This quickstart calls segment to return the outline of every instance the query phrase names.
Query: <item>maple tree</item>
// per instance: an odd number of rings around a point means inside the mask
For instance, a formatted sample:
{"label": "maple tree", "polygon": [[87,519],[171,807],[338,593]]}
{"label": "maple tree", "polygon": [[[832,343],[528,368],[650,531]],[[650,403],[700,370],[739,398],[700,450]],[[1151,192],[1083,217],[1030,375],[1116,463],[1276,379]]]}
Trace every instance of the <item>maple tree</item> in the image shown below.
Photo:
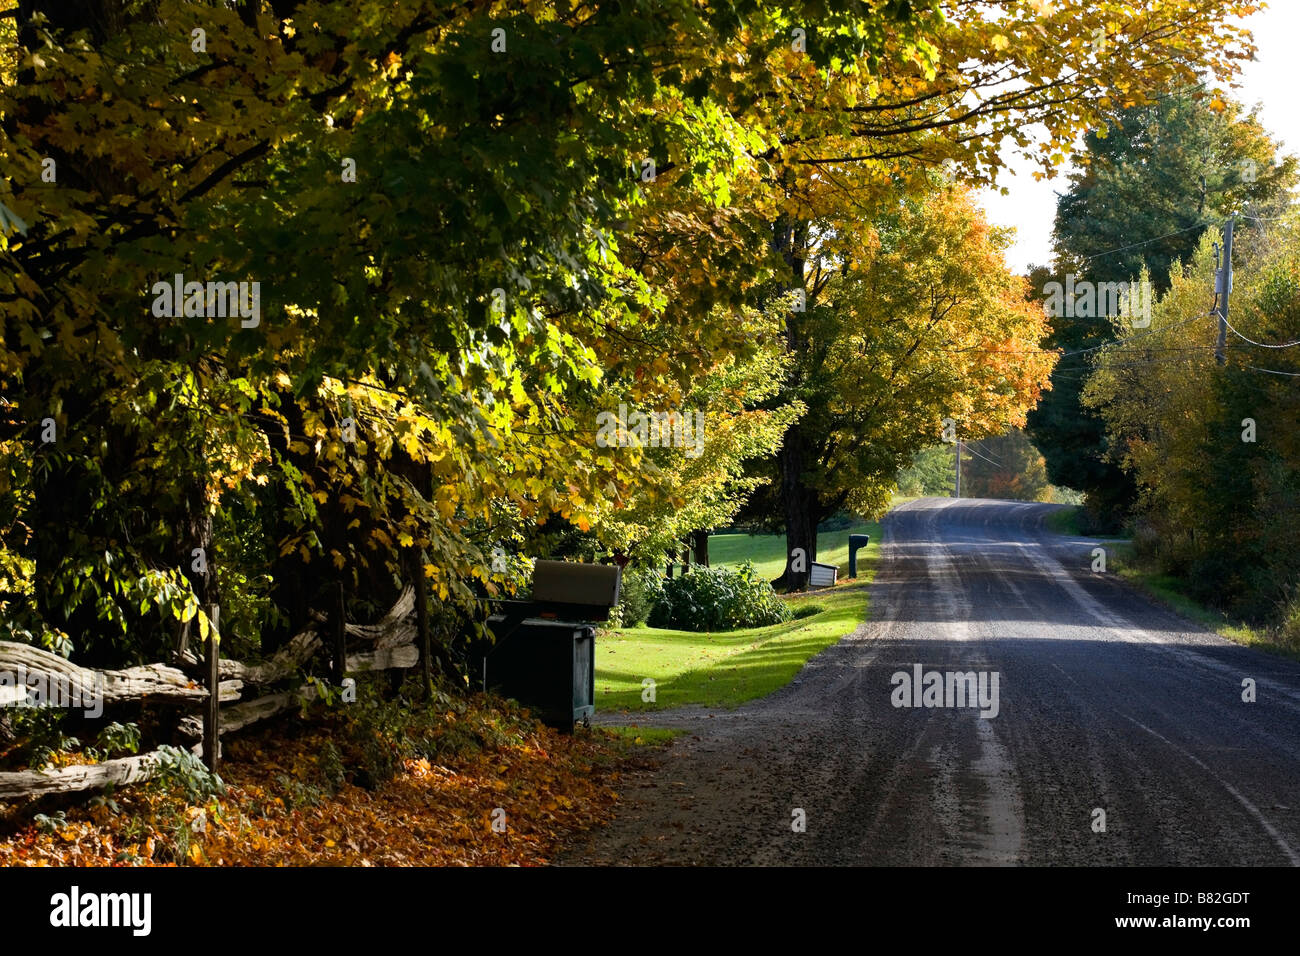
{"label": "maple tree", "polygon": [[[891,212],[900,188],[922,196],[930,190],[934,168],[945,164],[951,176],[969,184],[992,183],[1011,154],[1021,152],[1049,170],[1063,163],[1073,141],[1108,110],[1147,103],[1170,87],[1189,84],[1206,68],[1227,79],[1252,49],[1245,30],[1227,17],[1249,13],[1250,3],[1096,3],[1043,1],[980,4],[938,3],[916,13],[904,30],[879,33],[879,55],[846,63],[783,49],[769,54],[771,87],[744,104],[747,119],[772,130],[773,145],[766,155],[769,198],[764,207],[778,274],[769,295],[803,289],[806,311],[787,313],[787,348],[801,354],[809,337],[802,331],[830,272],[847,266],[852,256],[839,253],[869,239],[864,225]],[[815,556],[819,495],[827,474],[812,447],[823,440],[824,423],[807,416],[790,429],[779,455],[780,506],[765,509],[785,525],[790,556],[782,579],[788,587],[802,587],[807,575],[792,568],[796,549]],[[1032,387],[1021,394],[1008,426],[1038,397]],[[812,52],[824,34],[817,32],[806,48]],[[796,377],[787,384],[793,394],[803,385]],[[967,400],[958,392],[950,401],[957,408]],[[861,497],[880,499],[877,491],[865,490]]]}
{"label": "maple tree", "polygon": [[[212,542],[214,513],[253,515],[264,533],[239,543],[243,558],[264,571],[290,634],[335,576],[356,592],[393,590],[403,547],[425,551],[425,570],[439,599],[469,601],[490,574],[483,547],[504,502],[525,522],[556,514],[583,523],[636,478],[638,454],[596,456],[593,421],[606,387],[650,406],[674,405],[696,376],[747,350],[743,325],[698,320],[693,309],[666,310],[668,298],[706,308],[740,302],[744,284],[717,284],[712,258],[732,253],[735,241],[711,242],[686,278],[671,273],[693,236],[712,241],[730,167],[744,159],[736,127],[658,79],[670,39],[707,49],[710,29],[674,7],[652,18],[611,9],[591,18],[579,11],[406,5],[396,17],[382,4],[245,4],[236,9],[177,3],[146,19],[110,2],[84,18],[39,2],[18,8],[27,53],[5,111],[4,200],[33,224],[4,238],[5,384],[14,411],[15,467],[26,498],[14,508],[36,566],[30,585],[43,625],[78,632],[89,657],[157,656],[168,634],[141,617],[152,597],[193,589],[179,617],[218,597],[215,560],[196,573],[187,557]],[[200,315],[145,317],[138,289],[171,274],[257,278],[262,290],[260,328]],[[643,191],[628,164],[656,147],[669,182]],[[656,229],[657,237],[626,247],[653,261],[635,270],[619,259],[619,231]],[[110,619],[134,646],[96,646],[96,617]],[[59,437],[51,449],[36,439],[45,417],[56,419]],[[671,340],[671,361],[637,348]],[[45,185],[39,173],[52,156],[59,182]],[[145,133],[109,150],[124,127]],[[55,87],[68,109],[52,109],[45,92]],[[492,49],[500,23],[509,55]]]}
{"label": "maple tree", "polygon": [[697,415],[692,447],[674,440],[669,446],[643,450],[643,475],[634,492],[617,507],[609,507],[596,521],[592,531],[598,541],[617,556],[654,568],[665,553],[677,550],[681,541],[707,539],[707,530],[728,525],[763,478],[745,472],[745,462],[771,457],[789,425],[805,411],[798,402],[765,407],[780,387],[785,357],[780,348],[776,322],[755,315],[754,334],[764,336],[761,350],[749,361],[728,361],[700,380],[684,400],[685,415]]}
{"label": "maple tree", "polygon": [[777,471],[772,485],[755,495],[753,509],[784,512],[788,548],[805,548],[808,560],[816,558],[816,525],[845,506],[867,515],[885,510],[899,474],[919,452],[949,431],[968,439],[998,434],[1009,424],[1019,424],[1044,383],[1055,357],[1037,349],[1046,326],[1044,312],[1026,298],[1023,280],[1011,275],[1003,260],[1008,233],[990,227],[963,188],[942,186],[923,198],[901,193],[899,211],[870,225],[873,242],[866,250],[839,247],[833,238],[808,264],[813,304],[797,315],[796,368],[781,399],[799,398],[809,410],[786,434],[781,456],[764,466]]}

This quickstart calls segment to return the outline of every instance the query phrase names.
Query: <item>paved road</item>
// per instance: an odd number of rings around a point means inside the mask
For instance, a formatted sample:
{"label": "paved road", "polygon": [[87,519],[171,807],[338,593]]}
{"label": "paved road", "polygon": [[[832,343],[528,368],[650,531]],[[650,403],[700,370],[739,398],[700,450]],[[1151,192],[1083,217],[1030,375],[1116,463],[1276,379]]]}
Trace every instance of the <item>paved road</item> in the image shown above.
{"label": "paved road", "polygon": [[[612,825],[588,835],[557,862],[574,864],[1183,865],[1300,865],[1300,665],[1232,644],[1156,606],[1110,577],[1091,572],[1093,541],[1055,536],[1040,526],[1050,506],[978,500],[920,499],[888,515],[870,622],[815,658],[786,689],[733,711],[665,710],[640,722],[689,730],[647,770],[626,780],[619,814]],[[975,707],[893,707],[895,673],[913,674],[918,663],[927,671],[966,673],[998,674],[998,713],[985,719]],[[1257,701],[1243,703],[1243,677],[1256,681]],[[793,832],[794,809],[803,809],[807,831]],[[1096,809],[1105,810],[1105,832],[1093,831]]]}

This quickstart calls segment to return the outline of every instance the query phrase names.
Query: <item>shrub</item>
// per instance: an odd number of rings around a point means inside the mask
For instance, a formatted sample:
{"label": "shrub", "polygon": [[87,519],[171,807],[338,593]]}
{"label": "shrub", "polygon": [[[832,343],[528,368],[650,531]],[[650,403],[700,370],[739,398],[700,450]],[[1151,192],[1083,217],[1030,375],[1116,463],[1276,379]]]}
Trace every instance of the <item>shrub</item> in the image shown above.
{"label": "shrub", "polygon": [[1277,630],[1277,642],[1293,650],[1300,650],[1300,598],[1296,598],[1284,609],[1280,626]]}
{"label": "shrub", "polygon": [[663,577],[657,570],[628,567],[624,570],[620,593],[620,602],[611,618],[612,625],[616,627],[634,627],[646,622],[661,596]]}
{"label": "shrub", "polygon": [[196,804],[225,793],[225,785],[219,776],[210,771],[198,756],[189,750],[167,745],[158,747],[159,761],[156,775],[151,783],[162,789],[172,789],[182,794],[189,803]]}
{"label": "shrub", "polygon": [[758,576],[749,561],[737,567],[692,567],[680,577],[662,581],[662,593],[649,618],[651,626],[697,631],[726,630],[770,625],[790,620],[790,608],[775,592],[769,583]]}

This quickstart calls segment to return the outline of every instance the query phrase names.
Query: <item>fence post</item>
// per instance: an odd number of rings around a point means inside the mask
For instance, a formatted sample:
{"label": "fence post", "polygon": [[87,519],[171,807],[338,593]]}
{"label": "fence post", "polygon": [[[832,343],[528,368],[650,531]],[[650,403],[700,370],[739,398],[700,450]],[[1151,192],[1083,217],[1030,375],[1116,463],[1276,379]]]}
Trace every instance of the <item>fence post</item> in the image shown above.
{"label": "fence post", "polygon": [[422,671],[427,699],[432,700],[434,691],[432,672],[430,627],[429,618],[428,591],[424,571],[424,565],[420,552],[413,549],[410,553],[410,562],[414,588]]}
{"label": "fence post", "polygon": [[333,682],[336,687],[341,687],[346,675],[346,631],[344,593],[344,584],[340,580],[337,584],[335,606],[332,625],[333,635],[333,666],[332,670]]}
{"label": "fence post", "polygon": [[208,769],[215,773],[220,755],[219,706],[219,604],[209,604],[205,608],[210,624],[205,644],[206,683],[209,694],[204,706],[203,725],[203,757]]}

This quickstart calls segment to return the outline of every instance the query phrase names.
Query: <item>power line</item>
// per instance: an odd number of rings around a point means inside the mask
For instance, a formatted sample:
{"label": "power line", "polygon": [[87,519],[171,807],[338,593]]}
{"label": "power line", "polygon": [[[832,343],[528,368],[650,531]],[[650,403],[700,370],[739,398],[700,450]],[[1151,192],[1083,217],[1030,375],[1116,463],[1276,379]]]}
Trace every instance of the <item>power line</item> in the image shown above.
{"label": "power line", "polygon": [[1271,344],[1259,342],[1249,338],[1236,329],[1224,317],[1223,321],[1227,328],[1244,341],[1259,347],[1274,349],[1284,349],[1300,345],[1300,340],[1295,340],[1287,343],[1279,344]]}
{"label": "power line", "polygon": [[1253,366],[1243,366],[1247,369],[1258,372],[1281,376],[1292,377],[1300,377],[1300,372],[1288,372],[1270,369],[1266,369]]}
{"label": "power line", "polygon": [[1147,245],[1180,235],[1195,229],[1210,225],[1209,221],[1202,221],[1178,231],[1139,242],[1098,253],[1078,260],[1081,264],[1095,259]]}
{"label": "power line", "polygon": [[986,456],[981,454],[973,448],[971,446],[969,442],[964,443],[965,449],[971,453],[997,467],[1007,467],[1002,463],[994,460]]}

